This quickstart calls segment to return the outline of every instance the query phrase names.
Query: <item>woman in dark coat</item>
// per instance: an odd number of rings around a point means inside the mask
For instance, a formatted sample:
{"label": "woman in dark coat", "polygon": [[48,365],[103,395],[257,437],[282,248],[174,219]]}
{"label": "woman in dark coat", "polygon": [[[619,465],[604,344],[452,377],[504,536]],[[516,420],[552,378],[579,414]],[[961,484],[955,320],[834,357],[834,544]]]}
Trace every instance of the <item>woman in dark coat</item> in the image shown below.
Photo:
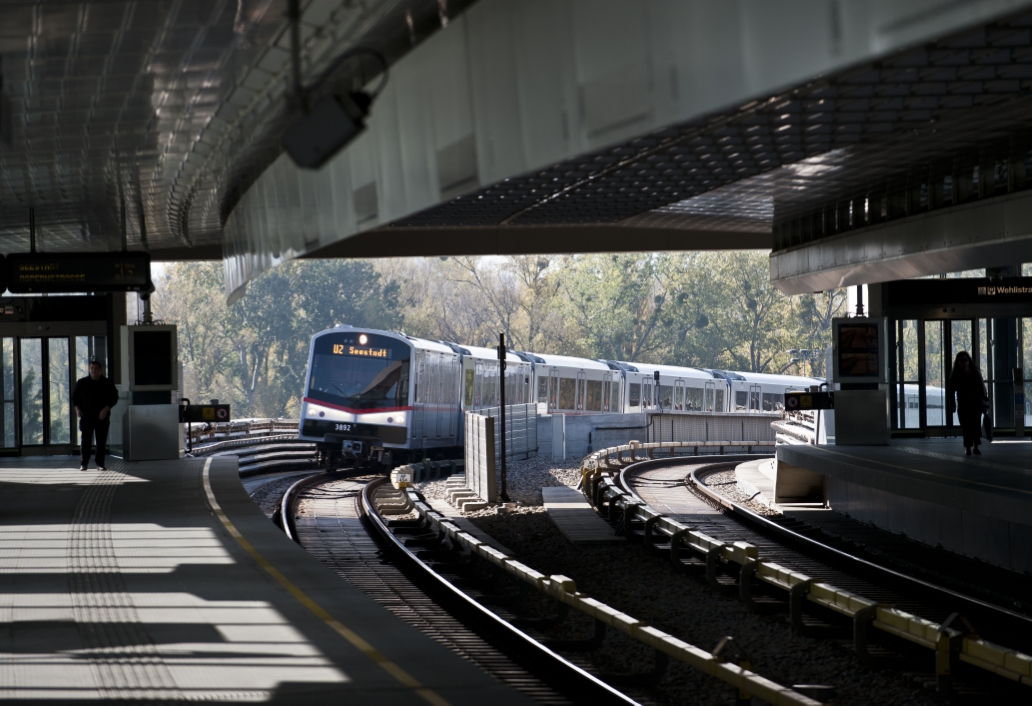
{"label": "woman in dark coat", "polygon": [[981,423],[986,393],[982,376],[967,352],[962,351],[957,354],[949,382],[947,411],[950,415],[956,410],[960,421],[967,455],[973,454],[980,454],[979,446],[981,438]]}

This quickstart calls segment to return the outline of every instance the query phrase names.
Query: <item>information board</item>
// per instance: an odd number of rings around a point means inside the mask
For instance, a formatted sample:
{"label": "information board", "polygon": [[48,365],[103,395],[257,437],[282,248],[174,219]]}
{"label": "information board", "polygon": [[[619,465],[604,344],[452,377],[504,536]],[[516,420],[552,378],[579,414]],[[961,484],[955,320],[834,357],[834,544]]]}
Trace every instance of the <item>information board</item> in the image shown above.
{"label": "information board", "polygon": [[143,252],[111,252],[107,253],[85,253],[11,254],[6,257],[3,269],[6,276],[6,288],[12,293],[21,294],[44,293],[123,292],[147,291],[151,288],[150,277],[150,254]]}

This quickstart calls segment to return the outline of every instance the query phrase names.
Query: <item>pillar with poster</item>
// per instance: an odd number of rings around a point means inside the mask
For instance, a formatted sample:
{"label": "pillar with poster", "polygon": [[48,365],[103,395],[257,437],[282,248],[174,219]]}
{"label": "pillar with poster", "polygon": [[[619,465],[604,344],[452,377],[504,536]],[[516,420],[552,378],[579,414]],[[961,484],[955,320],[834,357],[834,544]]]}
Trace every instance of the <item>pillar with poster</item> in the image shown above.
{"label": "pillar with poster", "polygon": [[890,437],[890,415],[888,385],[887,319],[882,317],[833,318],[833,381],[839,385],[835,395],[835,444],[840,445],[888,445]]}

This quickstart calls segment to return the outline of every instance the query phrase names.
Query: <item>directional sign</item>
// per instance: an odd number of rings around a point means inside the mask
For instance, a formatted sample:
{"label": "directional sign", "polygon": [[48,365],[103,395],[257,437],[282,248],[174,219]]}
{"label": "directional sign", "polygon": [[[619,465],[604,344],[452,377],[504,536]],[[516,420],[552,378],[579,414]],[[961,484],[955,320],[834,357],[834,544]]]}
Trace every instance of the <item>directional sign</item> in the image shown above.
{"label": "directional sign", "polygon": [[15,294],[49,293],[109,292],[131,292],[150,291],[152,286],[150,280],[150,254],[143,252],[103,252],[99,253],[85,253],[11,254],[6,257],[4,271],[7,289]]}
{"label": "directional sign", "polygon": [[227,422],[230,418],[230,405],[212,405],[180,405],[180,423],[204,423]]}
{"label": "directional sign", "polygon": [[787,392],[785,395],[785,408],[789,411],[793,411],[819,409],[833,409],[833,394],[829,392]]}

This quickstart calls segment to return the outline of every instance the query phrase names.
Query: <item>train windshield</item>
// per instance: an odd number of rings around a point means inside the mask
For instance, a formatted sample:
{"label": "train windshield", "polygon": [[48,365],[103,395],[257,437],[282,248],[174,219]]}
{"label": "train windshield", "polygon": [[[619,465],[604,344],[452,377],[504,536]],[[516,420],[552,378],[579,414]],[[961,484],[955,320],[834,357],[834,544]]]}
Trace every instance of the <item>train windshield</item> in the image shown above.
{"label": "train windshield", "polygon": [[409,366],[410,353],[407,345],[395,340],[367,335],[365,344],[349,342],[358,334],[350,334],[345,337],[324,336],[316,341],[309,382],[308,397],[355,410],[365,410],[408,406]]}

